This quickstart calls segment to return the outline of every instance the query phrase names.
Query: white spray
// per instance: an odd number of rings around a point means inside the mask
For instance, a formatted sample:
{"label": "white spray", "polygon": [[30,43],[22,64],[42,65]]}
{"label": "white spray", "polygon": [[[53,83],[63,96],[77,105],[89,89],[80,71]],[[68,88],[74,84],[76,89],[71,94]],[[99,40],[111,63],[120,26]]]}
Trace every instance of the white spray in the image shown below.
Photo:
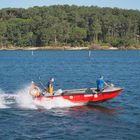
{"label": "white spray", "polygon": [[8,108],[5,98],[7,95],[4,93],[5,92],[0,89],[0,109],[7,108]]}
{"label": "white spray", "polygon": [[16,97],[15,99],[18,107],[22,108],[33,109],[37,109],[37,107],[35,106],[33,98],[29,95],[29,90],[31,86],[31,84],[28,85],[24,87],[24,88],[17,91],[16,90],[15,96],[16,94],[15,98]]}
{"label": "white spray", "polygon": [[78,106],[82,104],[77,103],[73,103],[67,100],[62,97],[57,97],[52,99],[48,98],[43,98],[41,101],[35,100],[34,104],[35,103],[38,107],[42,107],[47,109],[58,108],[62,108],[67,107]]}
{"label": "white spray", "polygon": [[[43,100],[39,101],[35,99],[32,98],[29,94],[29,90],[31,86],[31,84],[28,84],[28,85],[12,94],[4,93],[5,92],[0,92],[0,108],[6,108],[10,107],[9,108],[13,107],[29,109],[34,109],[43,108],[47,109],[58,108],[62,108],[67,107],[78,106],[82,104],[76,104],[64,99],[62,98],[64,97],[59,97],[51,99],[47,98],[43,98]],[[14,107],[13,105],[14,103]]]}

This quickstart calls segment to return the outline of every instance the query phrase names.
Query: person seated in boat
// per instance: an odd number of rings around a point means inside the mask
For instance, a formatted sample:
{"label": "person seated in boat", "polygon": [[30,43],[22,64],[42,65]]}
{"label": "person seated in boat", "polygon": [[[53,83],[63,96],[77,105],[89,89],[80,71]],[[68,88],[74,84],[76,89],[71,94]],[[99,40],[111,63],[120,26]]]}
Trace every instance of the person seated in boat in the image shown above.
{"label": "person seated in boat", "polygon": [[52,78],[50,78],[49,82],[47,84],[47,92],[51,94],[52,95],[53,95],[54,89],[53,85],[54,81],[54,80],[53,76]]}
{"label": "person seated in boat", "polygon": [[99,79],[96,80],[97,88],[97,92],[102,92],[104,89],[104,84],[106,86],[110,86],[104,81],[103,76],[100,76]]}

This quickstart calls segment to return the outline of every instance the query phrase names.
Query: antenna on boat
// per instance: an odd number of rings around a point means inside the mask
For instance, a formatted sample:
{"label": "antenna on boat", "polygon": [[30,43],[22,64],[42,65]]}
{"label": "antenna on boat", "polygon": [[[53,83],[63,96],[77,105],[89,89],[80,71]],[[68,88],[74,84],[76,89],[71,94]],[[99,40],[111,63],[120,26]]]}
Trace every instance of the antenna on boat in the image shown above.
{"label": "antenna on boat", "polygon": [[39,84],[46,90],[47,90],[45,86],[42,82],[40,76],[39,76],[38,80],[39,78]]}

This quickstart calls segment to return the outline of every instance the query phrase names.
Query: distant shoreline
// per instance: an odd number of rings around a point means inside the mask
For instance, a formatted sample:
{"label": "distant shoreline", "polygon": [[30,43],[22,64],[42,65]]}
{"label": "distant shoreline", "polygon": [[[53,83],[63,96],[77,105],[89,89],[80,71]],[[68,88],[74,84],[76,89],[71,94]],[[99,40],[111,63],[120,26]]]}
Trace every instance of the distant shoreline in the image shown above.
{"label": "distant shoreline", "polygon": [[9,51],[10,49],[11,51],[14,50],[12,51],[17,50],[32,50],[30,51],[35,50],[140,50],[140,48],[131,47],[129,48],[119,48],[115,47],[103,46],[99,48],[84,47],[72,47],[68,46],[56,47],[57,46],[53,47],[55,46],[40,47],[15,47],[11,46],[13,47],[2,47],[1,46],[0,51],[5,50]]}

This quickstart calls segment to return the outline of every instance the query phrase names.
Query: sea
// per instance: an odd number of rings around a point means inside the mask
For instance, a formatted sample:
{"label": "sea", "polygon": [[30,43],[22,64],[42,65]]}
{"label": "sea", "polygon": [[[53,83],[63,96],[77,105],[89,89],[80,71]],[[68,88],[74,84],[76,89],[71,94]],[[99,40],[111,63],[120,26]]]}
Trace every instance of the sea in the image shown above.
{"label": "sea", "polygon": [[[140,140],[140,51],[84,51],[86,50],[78,51],[54,51],[48,50],[26,51],[16,50],[18,51],[0,51],[0,140]],[[53,100],[47,103],[36,105],[33,98],[29,95],[29,91],[32,81],[43,90],[51,77],[55,78],[54,86],[55,90],[75,89],[96,87],[96,81],[100,75],[103,75],[106,82],[114,84],[117,87],[123,88],[123,92],[118,96],[112,100],[103,103],[88,105],[89,106],[76,105],[64,99]]]}

